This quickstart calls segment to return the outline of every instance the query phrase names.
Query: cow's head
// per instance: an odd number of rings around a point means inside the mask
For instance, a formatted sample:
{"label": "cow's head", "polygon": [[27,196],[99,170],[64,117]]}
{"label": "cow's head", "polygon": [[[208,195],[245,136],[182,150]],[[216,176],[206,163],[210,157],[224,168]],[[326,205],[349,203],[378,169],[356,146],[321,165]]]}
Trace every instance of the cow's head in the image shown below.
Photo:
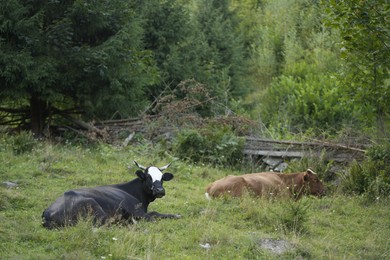
{"label": "cow's head", "polygon": [[312,195],[321,196],[323,196],[325,193],[325,187],[318,177],[316,173],[310,169],[307,169],[305,173],[303,174],[303,178],[306,189],[306,192]]}
{"label": "cow's head", "polygon": [[170,165],[171,163],[165,166],[159,168],[154,166],[146,167],[139,164],[135,161],[134,162],[141,170],[136,170],[136,174],[145,184],[147,189],[152,193],[154,197],[159,198],[163,197],[165,194],[165,190],[163,187],[163,181],[169,181],[174,178],[173,174],[166,172],[167,173],[162,173],[162,171],[166,170]]}

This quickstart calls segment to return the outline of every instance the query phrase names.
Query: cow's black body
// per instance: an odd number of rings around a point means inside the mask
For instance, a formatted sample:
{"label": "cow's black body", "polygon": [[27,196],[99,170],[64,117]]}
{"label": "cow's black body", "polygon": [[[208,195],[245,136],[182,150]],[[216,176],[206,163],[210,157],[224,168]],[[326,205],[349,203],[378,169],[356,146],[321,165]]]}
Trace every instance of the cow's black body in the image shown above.
{"label": "cow's black body", "polygon": [[[103,186],[92,188],[85,188],[70,190],[66,192],[44,211],[42,216],[43,222],[43,226],[50,229],[75,224],[80,217],[92,216],[95,224],[99,225],[114,221],[124,221],[130,223],[136,219],[141,219],[152,220],[155,218],[179,218],[179,215],[169,214],[162,214],[155,212],[147,212],[149,203],[153,201],[157,198],[165,195],[165,191],[162,185],[163,180],[168,181],[172,179],[173,175],[169,173],[161,174],[160,180],[153,180],[147,171],[152,167],[147,167],[144,172],[139,170],[136,173],[139,177],[127,183]],[[159,168],[153,167],[155,171]]]}

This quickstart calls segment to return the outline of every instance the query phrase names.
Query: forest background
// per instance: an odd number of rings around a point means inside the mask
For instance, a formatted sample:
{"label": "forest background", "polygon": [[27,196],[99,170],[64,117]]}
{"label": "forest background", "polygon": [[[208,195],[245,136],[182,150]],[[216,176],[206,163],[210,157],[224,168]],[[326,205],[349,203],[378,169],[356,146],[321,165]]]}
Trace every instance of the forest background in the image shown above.
{"label": "forest background", "polygon": [[100,1],[13,1],[1,1],[0,40],[0,123],[30,129],[35,135],[42,136],[47,126],[62,124],[70,116],[87,121],[135,117],[145,113],[158,113],[157,97],[166,96],[179,101],[194,97],[201,104],[192,111],[203,117],[225,116],[230,114],[241,115],[253,119],[275,136],[282,137],[292,133],[304,133],[311,135],[333,136],[346,132],[353,135],[367,135],[374,138],[388,137],[390,103],[389,76],[389,4],[385,1],[334,1],[284,0],[268,1],[252,0],[238,1],[230,0]]}

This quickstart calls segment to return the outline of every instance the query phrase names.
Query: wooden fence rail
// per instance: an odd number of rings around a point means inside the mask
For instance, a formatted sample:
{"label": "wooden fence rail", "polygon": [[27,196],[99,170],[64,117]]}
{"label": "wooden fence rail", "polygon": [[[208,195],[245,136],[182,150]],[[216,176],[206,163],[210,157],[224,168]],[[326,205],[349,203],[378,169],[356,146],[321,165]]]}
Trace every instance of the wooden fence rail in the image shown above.
{"label": "wooden fence rail", "polygon": [[246,137],[246,140],[243,152],[245,156],[252,158],[277,158],[283,160],[287,159],[300,158],[307,156],[320,156],[324,151],[327,159],[337,162],[346,162],[354,160],[360,160],[364,158],[365,153],[364,149],[349,146],[341,144],[334,144],[327,142],[316,141],[314,142],[304,142],[290,141],[276,140],[260,138]]}

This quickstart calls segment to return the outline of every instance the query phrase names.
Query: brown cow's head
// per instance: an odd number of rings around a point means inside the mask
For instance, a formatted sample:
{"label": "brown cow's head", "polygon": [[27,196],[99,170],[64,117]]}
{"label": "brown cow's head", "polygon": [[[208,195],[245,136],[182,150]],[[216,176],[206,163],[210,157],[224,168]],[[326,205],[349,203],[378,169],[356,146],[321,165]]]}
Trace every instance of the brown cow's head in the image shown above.
{"label": "brown cow's head", "polygon": [[309,169],[304,173],[303,178],[305,186],[306,192],[312,195],[321,196],[323,196],[325,193],[325,187],[318,177],[316,173],[310,169]]}

